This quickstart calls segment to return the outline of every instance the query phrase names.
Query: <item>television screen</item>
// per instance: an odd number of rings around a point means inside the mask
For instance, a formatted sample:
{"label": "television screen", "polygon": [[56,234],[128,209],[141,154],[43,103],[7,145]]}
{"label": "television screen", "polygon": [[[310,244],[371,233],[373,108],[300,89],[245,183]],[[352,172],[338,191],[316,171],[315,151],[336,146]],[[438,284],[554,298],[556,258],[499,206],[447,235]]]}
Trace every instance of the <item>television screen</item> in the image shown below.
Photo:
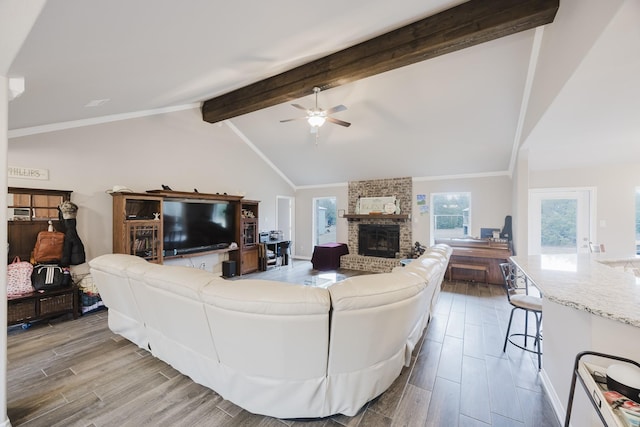
{"label": "television screen", "polygon": [[163,205],[163,218],[164,250],[166,256],[223,248],[227,246],[236,239],[236,218],[235,205],[219,201],[212,201],[164,200]]}

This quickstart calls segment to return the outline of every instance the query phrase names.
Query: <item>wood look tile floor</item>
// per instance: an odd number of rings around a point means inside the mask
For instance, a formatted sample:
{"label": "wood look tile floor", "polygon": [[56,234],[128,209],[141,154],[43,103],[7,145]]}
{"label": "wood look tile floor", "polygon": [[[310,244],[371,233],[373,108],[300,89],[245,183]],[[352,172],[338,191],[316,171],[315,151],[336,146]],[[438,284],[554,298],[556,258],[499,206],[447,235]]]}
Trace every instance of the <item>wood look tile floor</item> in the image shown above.
{"label": "wood look tile floor", "polygon": [[[560,425],[541,386],[536,363],[532,355],[512,346],[503,354],[502,344],[510,310],[501,286],[445,281],[432,319],[413,355],[413,361],[387,391],[367,404],[355,417],[337,415],[321,419],[283,420],[252,414],[199,385],[128,341],[110,332],[107,325],[107,311],[92,313],[75,320],[66,318],[35,325],[28,329],[10,328],[8,336],[8,415],[13,426],[221,426],[300,427],[457,426],[464,427],[497,426],[555,427]],[[293,265],[242,277],[277,279],[299,283],[318,273],[307,261],[294,260]],[[363,273],[339,270],[346,277]]]}

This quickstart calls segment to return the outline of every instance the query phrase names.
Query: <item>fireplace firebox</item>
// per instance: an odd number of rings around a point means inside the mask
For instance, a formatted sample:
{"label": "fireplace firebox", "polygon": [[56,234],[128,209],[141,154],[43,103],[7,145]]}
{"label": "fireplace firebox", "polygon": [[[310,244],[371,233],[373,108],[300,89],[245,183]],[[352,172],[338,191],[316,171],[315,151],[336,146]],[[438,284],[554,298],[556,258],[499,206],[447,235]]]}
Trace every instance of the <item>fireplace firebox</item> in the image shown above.
{"label": "fireplace firebox", "polygon": [[400,249],[400,225],[359,224],[358,233],[358,254],[364,256],[371,256],[385,258],[395,258]]}

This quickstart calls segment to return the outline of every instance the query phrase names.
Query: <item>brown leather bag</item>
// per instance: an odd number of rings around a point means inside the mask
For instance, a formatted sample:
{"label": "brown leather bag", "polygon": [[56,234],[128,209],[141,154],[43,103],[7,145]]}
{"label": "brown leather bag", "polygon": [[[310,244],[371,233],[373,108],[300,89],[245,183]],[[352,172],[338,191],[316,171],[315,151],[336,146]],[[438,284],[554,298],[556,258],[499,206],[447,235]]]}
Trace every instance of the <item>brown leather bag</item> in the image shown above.
{"label": "brown leather bag", "polygon": [[38,234],[33,254],[33,257],[36,263],[58,262],[62,259],[64,243],[64,233],[55,231],[40,231]]}

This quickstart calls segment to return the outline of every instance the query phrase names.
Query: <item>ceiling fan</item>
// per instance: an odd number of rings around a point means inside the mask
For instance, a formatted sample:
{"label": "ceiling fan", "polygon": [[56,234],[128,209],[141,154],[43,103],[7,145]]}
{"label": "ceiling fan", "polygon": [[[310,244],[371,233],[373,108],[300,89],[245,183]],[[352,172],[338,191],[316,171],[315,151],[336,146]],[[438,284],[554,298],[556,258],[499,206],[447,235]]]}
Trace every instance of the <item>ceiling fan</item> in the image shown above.
{"label": "ceiling fan", "polygon": [[314,87],[313,90],[315,94],[315,107],[311,109],[308,109],[298,104],[290,104],[294,107],[306,112],[307,116],[290,119],[282,120],[279,122],[287,122],[297,120],[306,119],[311,127],[311,133],[318,133],[318,129],[327,121],[345,127],[349,127],[351,123],[331,117],[332,114],[346,110],[348,108],[341,104],[327,110],[318,107],[318,93],[322,90],[318,87]]}

